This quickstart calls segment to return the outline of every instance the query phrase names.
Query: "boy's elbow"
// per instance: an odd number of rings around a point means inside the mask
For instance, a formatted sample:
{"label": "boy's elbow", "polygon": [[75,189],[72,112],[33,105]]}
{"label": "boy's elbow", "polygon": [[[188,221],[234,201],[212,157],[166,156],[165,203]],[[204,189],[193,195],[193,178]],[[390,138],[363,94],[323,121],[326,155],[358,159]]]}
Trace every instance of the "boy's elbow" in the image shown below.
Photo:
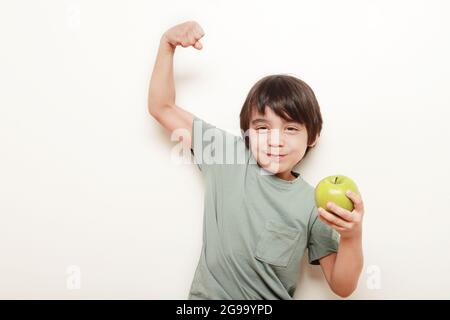
{"label": "boy's elbow", "polygon": [[335,292],[339,297],[343,298],[347,298],[354,292],[352,291],[348,291],[346,292]]}
{"label": "boy's elbow", "polygon": [[352,295],[356,288],[354,286],[353,288],[333,289],[332,290],[335,294],[342,298],[347,298]]}
{"label": "boy's elbow", "polygon": [[148,104],[148,109],[147,107],[148,112],[153,118],[158,119],[160,111],[163,107],[160,105],[152,105]]}
{"label": "boy's elbow", "polygon": [[148,112],[153,118],[158,119],[163,111],[169,106],[171,106],[171,104],[169,103],[148,103],[147,108]]}

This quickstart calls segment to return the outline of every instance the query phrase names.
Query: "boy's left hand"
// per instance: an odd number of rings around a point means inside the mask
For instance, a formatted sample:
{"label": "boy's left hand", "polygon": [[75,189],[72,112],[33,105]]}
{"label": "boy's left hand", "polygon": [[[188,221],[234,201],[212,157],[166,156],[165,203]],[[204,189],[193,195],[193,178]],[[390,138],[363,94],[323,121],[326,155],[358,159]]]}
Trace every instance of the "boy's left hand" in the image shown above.
{"label": "boy's left hand", "polygon": [[346,194],[349,199],[354,203],[354,210],[351,212],[339,206],[332,202],[327,202],[327,211],[322,208],[318,208],[318,218],[340,233],[341,238],[351,238],[360,237],[362,233],[362,221],[364,213],[364,205],[361,196],[348,190]]}

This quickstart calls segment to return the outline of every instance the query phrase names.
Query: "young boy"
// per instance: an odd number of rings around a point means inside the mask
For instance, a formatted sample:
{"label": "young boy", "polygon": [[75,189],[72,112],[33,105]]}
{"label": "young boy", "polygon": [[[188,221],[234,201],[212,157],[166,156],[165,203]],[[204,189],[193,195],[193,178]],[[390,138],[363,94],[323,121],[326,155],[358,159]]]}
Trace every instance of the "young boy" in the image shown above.
{"label": "young boy", "polygon": [[203,246],[189,294],[189,299],[292,299],[294,293],[301,260],[307,247],[309,264],[320,265],[331,290],[341,297],[348,297],[355,289],[363,266],[362,233],[363,202],[360,196],[351,193],[347,195],[353,202],[356,208],[351,212],[331,203],[327,210],[317,210],[314,199],[314,189],[293,169],[317,142],[322,128],[322,119],[318,103],[311,88],[301,80],[289,75],[274,75],[265,77],[257,82],[250,91],[240,113],[240,122],[243,138],[234,135],[215,127],[176,105],[173,72],[173,58],[176,46],[202,48],[200,40],[204,35],[202,28],[193,20],[171,27],[163,34],[150,83],[148,105],[150,114],[170,132],[181,132],[180,139],[184,148],[189,148],[205,179]]}

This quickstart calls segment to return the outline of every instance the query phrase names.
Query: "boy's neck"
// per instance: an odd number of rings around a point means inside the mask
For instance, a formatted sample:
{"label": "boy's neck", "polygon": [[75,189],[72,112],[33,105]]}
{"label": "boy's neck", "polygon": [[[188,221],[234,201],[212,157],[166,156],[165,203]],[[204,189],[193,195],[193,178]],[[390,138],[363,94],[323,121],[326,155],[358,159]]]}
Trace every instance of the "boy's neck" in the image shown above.
{"label": "boy's neck", "polygon": [[289,170],[289,171],[281,173],[277,173],[276,176],[281,179],[289,181],[295,180],[297,177],[294,175],[293,174],[291,170]]}

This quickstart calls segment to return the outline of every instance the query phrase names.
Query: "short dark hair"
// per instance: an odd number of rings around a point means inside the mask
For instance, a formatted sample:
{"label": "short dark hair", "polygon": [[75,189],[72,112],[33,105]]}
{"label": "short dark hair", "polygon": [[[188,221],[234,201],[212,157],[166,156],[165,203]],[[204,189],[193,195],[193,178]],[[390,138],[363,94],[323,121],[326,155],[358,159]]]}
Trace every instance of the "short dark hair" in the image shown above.
{"label": "short dark hair", "polygon": [[287,121],[295,121],[305,126],[308,134],[308,145],[305,156],[311,147],[308,146],[315,141],[316,136],[319,136],[322,128],[322,118],[319,105],[312,89],[303,81],[293,76],[284,74],[267,75],[256,82],[249,92],[240,113],[240,125],[246,147],[249,148],[249,142],[248,131],[250,124],[250,118],[254,109],[260,114],[264,114],[265,107],[269,107],[280,117]]}

